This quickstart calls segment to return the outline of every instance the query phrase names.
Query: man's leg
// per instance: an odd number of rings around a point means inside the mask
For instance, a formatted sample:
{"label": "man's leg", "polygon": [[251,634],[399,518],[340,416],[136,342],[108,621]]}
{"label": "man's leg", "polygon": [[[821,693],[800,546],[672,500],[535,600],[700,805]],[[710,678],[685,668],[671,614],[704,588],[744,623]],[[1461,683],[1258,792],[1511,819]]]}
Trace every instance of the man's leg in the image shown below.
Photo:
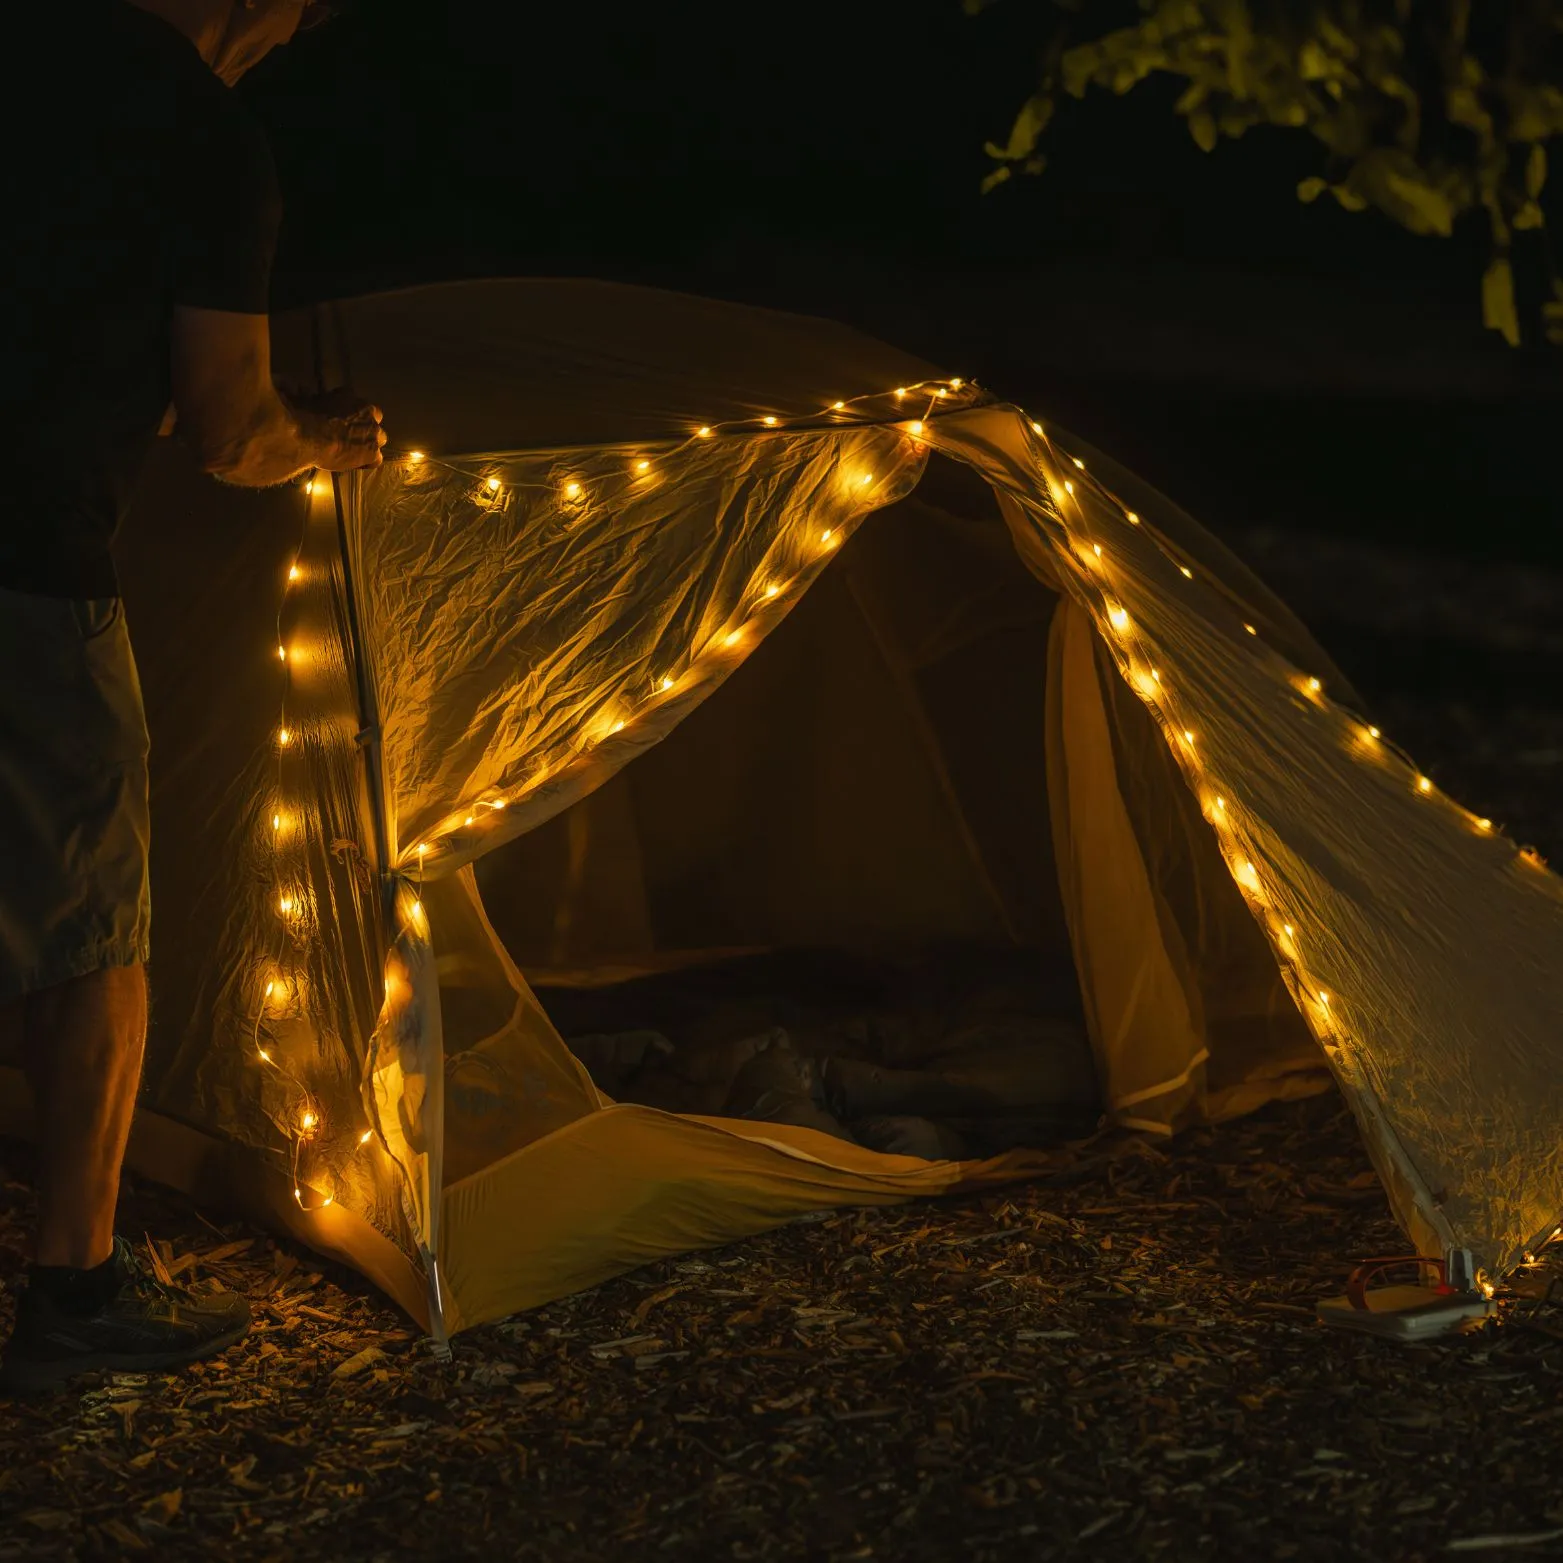
{"label": "man's leg", "polygon": [[103,969],[30,995],[24,1000],[23,1063],[36,1100],[40,1138],[39,1211],[36,1263],[87,1270],[111,1256],[120,1171],[140,1077],[147,1020],[147,988],[143,966]]}

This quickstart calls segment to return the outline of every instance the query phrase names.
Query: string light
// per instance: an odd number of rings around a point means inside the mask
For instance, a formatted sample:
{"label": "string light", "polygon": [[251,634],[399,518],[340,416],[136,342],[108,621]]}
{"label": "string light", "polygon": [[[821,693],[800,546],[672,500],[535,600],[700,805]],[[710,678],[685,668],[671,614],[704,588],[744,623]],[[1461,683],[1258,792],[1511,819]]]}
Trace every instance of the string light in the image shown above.
{"label": "string light", "polygon": [[761,421],[768,427],[775,427],[778,423],[778,419],[773,415],[766,415]]}
{"label": "string light", "polygon": [[1476,819],[1477,829],[1482,832],[1490,832],[1493,828],[1491,819],[1484,817]]}
{"label": "string light", "polygon": [[408,453],[408,460],[410,464],[415,465],[422,463],[425,458],[425,453],[420,450],[413,450]]}
{"label": "string light", "polygon": [[1433,784],[1430,778],[1424,775],[1417,777],[1417,789],[1424,794],[1430,793],[1433,789]]}
{"label": "string light", "polygon": [[286,663],[288,653],[285,646],[279,644],[277,649],[279,660]]}
{"label": "string light", "polygon": [[283,823],[282,815],[279,813],[274,813],[272,817],[272,825],[273,831],[280,831]]}
{"label": "string light", "polygon": [[713,434],[713,429],[708,425],[703,425],[696,431],[699,438],[710,438]]}
{"label": "string light", "polygon": [[1131,510],[1126,512],[1126,518],[1131,524],[1140,525],[1140,518],[1137,513]]}
{"label": "string light", "polygon": [[640,473],[644,473],[648,471],[650,467],[650,461],[646,459],[641,459],[636,464],[636,471]]}
{"label": "string light", "polygon": [[914,437],[919,437],[924,433],[925,425],[921,420],[914,420],[907,425],[908,432]]}
{"label": "string light", "polygon": [[1128,629],[1130,621],[1127,611],[1121,606],[1114,606],[1109,611],[1109,621],[1116,630],[1123,632]]}
{"label": "string light", "polygon": [[470,827],[474,824],[475,816],[470,814],[465,817],[464,823],[466,827]]}
{"label": "string light", "polygon": [[907,387],[899,387],[895,390],[894,394],[897,399],[903,399],[907,393]]}
{"label": "string light", "polygon": [[286,915],[292,911],[294,907],[294,902],[292,898],[288,896],[282,896],[279,900],[278,904],[279,912]]}
{"label": "string light", "polygon": [[672,675],[665,675],[661,682],[661,689],[665,692],[672,689],[674,682]]}
{"label": "string light", "polygon": [[1073,459],[1075,467],[1080,470],[1084,470],[1085,464],[1080,458],[1077,457]]}
{"label": "string light", "polygon": [[780,588],[775,582],[766,585],[764,591],[764,595],[768,600],[778,595]]}
{"label": "string light", "polygon": [[1251,623],[1245,622],[1243,626],[1245,632],[1252,636],[1257,635],[1257,628]]}
{"label": "string light", "polygon": [[1043,426],[1038,422],[1032,420],[1031,425],[1032,432],[1041,437],[1044,433]]}
{"label": "string light", "polygon": [[572,480],[564,484],[564,493],[567,498],[573,500],[578,498],[582,492],[580,483],[576,481]]}
{"label": "string light", "polygon": [[1180,572],[1186,579],[1193,579],[1193,571],[1185,565],[1178,565]]}
{"label": "string light", "polygon": [[1063,486],[1066,492],[1072,495],[1074,492],[1074,486],[1073,482],[1066,479]]}
{"label": "string light", "polygon": [[372,1130],[367,1129],[360,1135],[358,1143],[363,1146],[368,1143],[372,1136]]}
{"label": "string light", "polygon": [[1367,736],[1372,740],[1377,741],[1381,736],[1381,731],[1376,725],[1369,725],[1366,730]]}
{"label": "string light", "polygon": [[303,484],[305,495],[313,495],[315,488],[315,480],[312,477]]}
{"label": "string light", "polygon": [[416,850],[417,854],[420,859],[426,855],[430,849],[428,843],[418,843]]}
{"label": "string light", "polygon": [[486,486],[491,493],[497,493],[501,486],[499,478],[491,475],[486,481]]}
{"label": "string light", "polygon": [[827,547],[835,547],[835,538],[834,529],[826,528],[821,535],[821,542]]}
{"label": "string light", "polygon": [[293,735],[289,729],[285,726],[278,729],[277,734],[277,740],[280,746],[286,747],[291,743]]}
{"label": "string light", "polygon": [[832,404],[835,411],[841,411],[845,410],[845,401],[837,400]]}
{"label": "string light", "polygon": [[300,579],[301,571],[297,563],[295,563],[290,566],[288,573],[288,578],[290,582],[295,582]]}
{"label": "string light", "polygon": [[1307,680],[1307,687],[1310,693],[1317,694],[1321,692],[1322,688],[1322,683],[1320,679],[1316,677],[1309,677]]}

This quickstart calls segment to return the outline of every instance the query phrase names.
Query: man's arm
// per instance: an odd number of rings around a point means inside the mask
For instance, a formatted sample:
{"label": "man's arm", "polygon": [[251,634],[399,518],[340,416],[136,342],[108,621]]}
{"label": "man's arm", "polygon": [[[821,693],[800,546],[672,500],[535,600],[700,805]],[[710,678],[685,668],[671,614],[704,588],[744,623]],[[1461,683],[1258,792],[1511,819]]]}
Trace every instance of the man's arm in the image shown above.
{"label": "man's arm", "polygon": [[327,416],[287,404],[278,393],[271,377],[269,323],[267,316],[178,305],[175,310],[172,337],[172,381],[177,428],[206,470],[230,483],[251,487],[273,486],[311,468],[340,471],[379,465],[384,438],[379,409],[365,406],[342,416]]}

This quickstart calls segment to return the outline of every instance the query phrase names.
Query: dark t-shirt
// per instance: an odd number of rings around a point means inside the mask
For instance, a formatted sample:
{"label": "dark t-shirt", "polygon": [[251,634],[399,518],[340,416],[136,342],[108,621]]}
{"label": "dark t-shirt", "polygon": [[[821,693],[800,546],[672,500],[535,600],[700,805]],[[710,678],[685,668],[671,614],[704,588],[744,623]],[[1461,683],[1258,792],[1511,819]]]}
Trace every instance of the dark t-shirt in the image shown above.
{"label": "dark t-shirt", "polygon": [[170,400],[170,328],[176,304],[264,315],[280,204],[273,165],[262,131],[181,33],[123,0],[80,0],[48,10],[55,39],[44,56],[31,49],[12,58],[16,72],[42,76],[47,90],[7,92],[4,184],[10,229],[0,263],[0,587],[55,596],[111,596],[118,590],[108,547]]}

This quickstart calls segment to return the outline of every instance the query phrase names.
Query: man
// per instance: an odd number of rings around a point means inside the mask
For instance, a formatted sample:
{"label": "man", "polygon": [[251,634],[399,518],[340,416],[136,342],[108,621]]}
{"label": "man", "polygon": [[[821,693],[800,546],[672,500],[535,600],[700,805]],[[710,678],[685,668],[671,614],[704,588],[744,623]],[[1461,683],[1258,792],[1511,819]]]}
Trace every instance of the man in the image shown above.
{"label": "man", "polygon": [[[5,1030],[18,1032],[37,1109],[40,1149],[37,1253],[0,1368],[0,1384],[45,1388],[86,1369],[164,1369],[224,1348],[248,1331],[248,1304],[233,1293],[194,1295],[153,1282],[113,1228],[119,1176],[138,1083],[147,1015],[146,963],[149,945],[147,737],[137,678],[108,545],[152,440],[170,421],[210,473],[245,487],[277,484],[311,468],[339,471],[378,464],[384,439],[374,407],[330,417],[283,398],[271,382],[266,310],[279,201],[265,139],[229,89],[240,76],[316,14],[310,0],[80,0],[45,9],[47,99],[12,93],[6,170],[13,235],[0,268],[0,360],[5,458],[0,510],[0,995]],[[35,101],[48,101],[47,118],[23,122]]]}

